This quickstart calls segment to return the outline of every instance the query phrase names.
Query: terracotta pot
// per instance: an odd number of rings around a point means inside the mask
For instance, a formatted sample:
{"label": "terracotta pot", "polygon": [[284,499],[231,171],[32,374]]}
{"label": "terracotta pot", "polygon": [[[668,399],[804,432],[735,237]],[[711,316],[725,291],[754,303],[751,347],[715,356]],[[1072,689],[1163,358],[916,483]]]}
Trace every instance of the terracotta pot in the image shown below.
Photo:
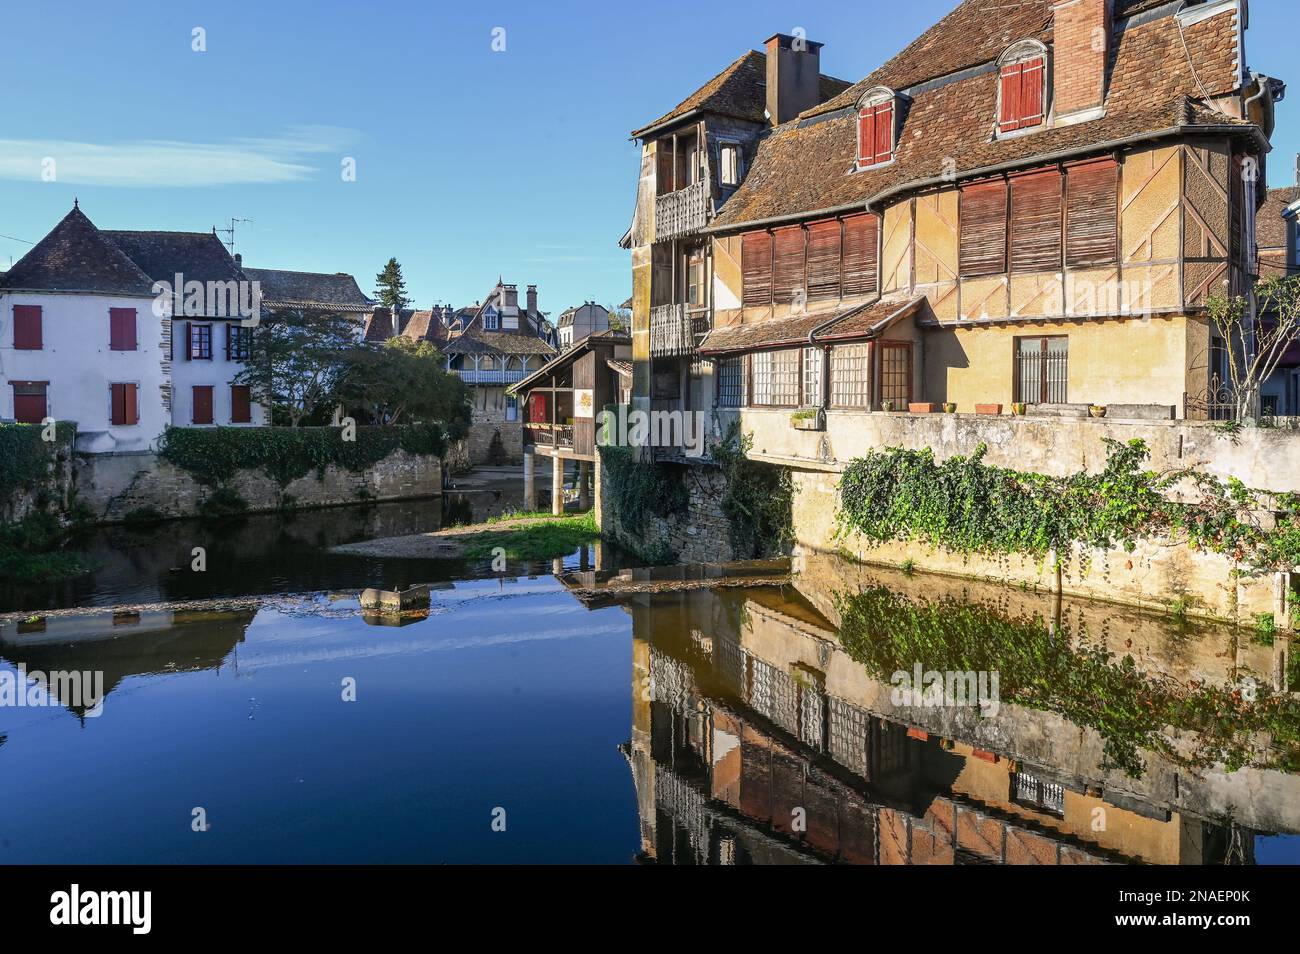
{"label": "terracotta pot", "polygon": [[908,404],[908,411],[911,413],[934,413],[936,409],[936,404],[931,402],[913,402]]}
{"label": "terracotta pot", "polygon": [[1002,413],[1002,404],[976,404],[975,408],[977,414],[998,415]]}

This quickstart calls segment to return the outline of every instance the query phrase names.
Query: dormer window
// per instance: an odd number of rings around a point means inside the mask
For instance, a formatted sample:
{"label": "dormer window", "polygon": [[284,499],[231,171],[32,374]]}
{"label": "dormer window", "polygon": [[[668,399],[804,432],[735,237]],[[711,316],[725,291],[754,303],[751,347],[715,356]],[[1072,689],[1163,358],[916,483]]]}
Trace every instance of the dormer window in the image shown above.
{"label": "dormer window", "polygon": [[896,93],[886,88],[877,88],[866,92],[858,102],[858,145],[856,169],[863,169],[881,165],[890,162],[894,157],[896,133]]}
{"label": "dormer window", "polygon": [[999,136],[1041,126],[1046,116],[1046,99],[1047,51],[1043,44],[1027,39],[1010,47],[999,60],[998,128]]}

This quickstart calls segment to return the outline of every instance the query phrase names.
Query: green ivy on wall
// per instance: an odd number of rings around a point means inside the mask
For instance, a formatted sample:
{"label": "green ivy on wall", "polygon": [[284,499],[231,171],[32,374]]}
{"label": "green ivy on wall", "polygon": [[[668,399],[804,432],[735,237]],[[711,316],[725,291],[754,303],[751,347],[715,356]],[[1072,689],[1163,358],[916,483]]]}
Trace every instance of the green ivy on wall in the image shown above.
{"label": "green ivy on wall", "polygon": [[398,449],[417,455],[443,456],[447,448],[447,436],[441,424],[425,423],[383,427],[356,427],[354,441],[343,440],[344,430],[336,427],[198,428],[167,428],[159,442],[159,455],[207,486],[219,486],[229,481],[239,469],[259,470],[283,486],[314,471],[320,478],[330,464],[355,472],[366,470]]}
{"label": "green ivy on wall", "polygon": [[752,446],[752,437],[740,435],[738,426],[733,423],[725,439],[711,449],[711,455],[721,468],[725,479],[725,490],[721,505],[729,524],[732,548],[736,559],[768,557],[787,552],[794,539],[792,508],[793,488],[790,469],[751,460],[747,455]]}
{"label": "green ivy on wall", "polygon": [[49,476],[49,467],[57,447],[72,445],[77,431],[74,423],[59,422],[55,424],[55,442],[43,440],[44,424],[0,424],[0,499],[7,499],[18,490],[36,490]]}
{"label": "green ivy on wall", "polygon": [[662,517],[685,510],[689,502],[689,494],[679,472],[660,463],[636,461],[632,448],[622,446],[602,445],[599,449],[601,456],[601,492],[611,504],[623,529],[629,533],[636,534],[643,530],[647,515]]}
{"label": "green ivy on wall", "polygon": [[[1043,558],[1053,551],[1063,560],[1073,545],[1132,550],[1140,538],[1173,534],[1184,536],[1191,547],[1222,553],[1249,570],[1262,571],[1300,566],[1300,525],[1297,496],[1250,490],[1236,480],[1225,482],[1190,470],[1160,474],[1141,468],[1149,453],[1141,439],[1123,443],[1108,439],[1108,461],[1101,473],[1057,478],[984,465],[986,447],[982,443],[970,457],[954,457],[937,464],[930,449],[915,451],[891,448],[852,461],[839,482],[839,535],[853,531],[872,541],[913,540],[958,553],[1022,554]],[[1265,530],[1251,514],[1252,510],[1280,512],[1275,528]],[[1169,498],[1180,486],[1200,500],[1195,504]]]}

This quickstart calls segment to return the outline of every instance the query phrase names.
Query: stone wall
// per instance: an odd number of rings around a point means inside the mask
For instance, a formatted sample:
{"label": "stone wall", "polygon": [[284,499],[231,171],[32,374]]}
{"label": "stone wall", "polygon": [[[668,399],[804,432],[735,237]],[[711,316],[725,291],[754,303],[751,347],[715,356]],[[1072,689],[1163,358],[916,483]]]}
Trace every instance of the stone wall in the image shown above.
{"label": "stone wall", "polygon": [[73,448],[75,441],[75,432],[70,432],[55,440],[52,445],[41,444],[42,454],[52,450],[46,477],[35,486],[28,488],[18,488],[7,496],[0,496],[0,522],[17,522],[38,509],[43,501],[54,505],[65,511],[69,506],[73,480]]}
{"label": "stone wall", "polygon": [[[388,500],[440,495],[442,486],[442,464],[439,458],[397,450],[365,471],[354,472],[329,464],[320,478],[313,472],[282,487],[260,471],[238,470],[229,485],[247,502],[250,511],[276,510],[288,504],[298,507],[317,507],[353,504],[365,500]],[[149,452],[77,456],[75,463],[75,484],[80,502],[89,506],[95,519],[104,522],[120,522],[132,511],[150,507],[166,517],[196,516],[199,506],[213,490],[197,481],[191,474]]]}
{"label": "stone wall", "polygon": [[469,439],[468,435],[450,443],[443,457],[443,465],[447,472],[453,474],[463,473],[471,469],[473,465],[471,460]]}
{"label": "stone wall", "polygon": [[467,436],[469,461],[471,465],[476,466],[491,463],[490,449],[494,435],[500,433],[505,458],[502,463],[511,464],[523,463],[523,427],[521,422],[475,420],[471,425]]}
{"label": "stone wall", "polygon": [[620,519],[607,488],[601,487],[603,475],[598,456],[595,478],[597,489],[595,500],[596,519],[603,536],[646,559],[661,559],[671,554],[680,563],[726,562],[736,559],[730,540],[730,525],[720,507],[726,484],[721,469],[712,464],[660,464],[682,479],[689,493],[686,510],[661,517],[646,513],[641,528],[626,528]]}

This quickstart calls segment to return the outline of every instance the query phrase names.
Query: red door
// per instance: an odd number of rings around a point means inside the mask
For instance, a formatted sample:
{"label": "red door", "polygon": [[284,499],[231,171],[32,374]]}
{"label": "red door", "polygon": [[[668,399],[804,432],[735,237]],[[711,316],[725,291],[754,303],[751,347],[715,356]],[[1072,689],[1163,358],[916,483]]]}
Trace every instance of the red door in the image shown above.
{"label": "red door", "polygon": [[213,424],[213,386],[193,386],[193,424]]}
{"label": "red door", "polygon": [[41,423],[47,415],[47,384],[43,382],[12,382],[14,393],[14,417],[17,422],[36,424]]}

